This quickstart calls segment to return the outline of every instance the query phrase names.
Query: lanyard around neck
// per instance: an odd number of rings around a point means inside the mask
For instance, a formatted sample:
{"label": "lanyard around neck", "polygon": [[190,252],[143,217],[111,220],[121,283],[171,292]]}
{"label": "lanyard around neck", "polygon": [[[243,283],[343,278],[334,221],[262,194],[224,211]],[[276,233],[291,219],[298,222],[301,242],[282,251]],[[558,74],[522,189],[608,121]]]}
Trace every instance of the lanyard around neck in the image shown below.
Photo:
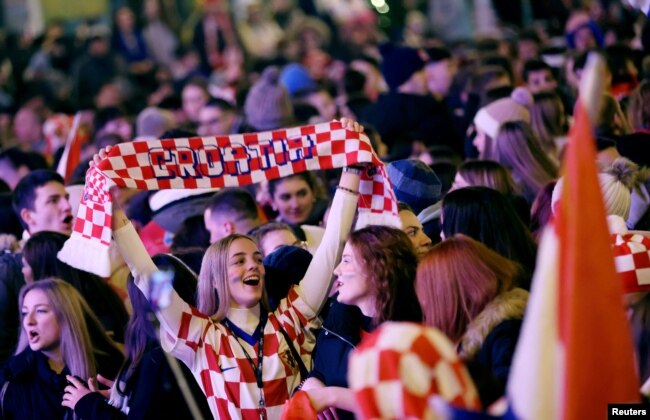
{"label": "lanyard around neck", "polygon": [[[262,312],[256,332],[259,332],[258,349],[258,362],[256,366],[252,359],[240,341],[240,337],[232,326],[236,327],[231,321],[226,318],[224,324],[228,330],[234,337],[236,341],[242,350],[256,377],[256,383],[261,392],[263,389],[263,358],[264,336],[264,330],[267,319],[267,313]],[[264,402],[263,398],[261,393],[260,402],[260,406],[264,406]]]}

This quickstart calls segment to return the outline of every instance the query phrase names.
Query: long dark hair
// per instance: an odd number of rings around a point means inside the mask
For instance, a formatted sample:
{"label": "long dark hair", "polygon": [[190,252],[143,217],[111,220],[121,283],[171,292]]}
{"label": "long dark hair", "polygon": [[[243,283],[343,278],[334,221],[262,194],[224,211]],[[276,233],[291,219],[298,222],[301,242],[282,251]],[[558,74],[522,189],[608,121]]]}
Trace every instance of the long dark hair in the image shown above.
{"label": "long dark hair", "polygon": [[520,264],[524,268],[518,286],[529,290],[529,282],[534,270],[536,253],[536,245],[530,232],[521,220],[511,202],[502,194],[495,190],[485,187],[468,187],[452,191],[445,196],[442,206],[442,231],[447,239],[459,233],[466,235],[482,243],[502,255]]}
{"label": "long dark hair", "polygon": [[[147,298],[136,285],[132,275],[128,275],[127,288],[132,306],[132,313],[127,326],[125,336],[125,345],[126,359],[120,371],[116,385],[118,393],[127,396],[137,380],[136,373],[143,356],[148,349],[159,345],[159,339],[152,321],[155,317],[153,309]],[[157,267],[162,270],[174,270],[174,288],[184,301],[195,307],[195,294],[197,282],[197,275],[185,264],[175,256],[168,254],[157,254],[152,258]],[[125,384],[121,389],[121,382]]]}
{"label": "long dark hair", "polygon": [[417,264],[417,257],[413,246],[406,233],[398,229],[386,226],[372,225],[352,232],[348,238],[348,242],[368,268],[366,275],[371,285],[371,289],[375,291],[376,315],[374,320],[375,324],[387,321],[405,321],[422,322],[422,312],[420,308],[414,286]]}
{"label": "long dark hair", "polygon": [[23,253],[24,259],[31,268],[34,281],[52,277],[60,278],[73,286],[86,300],[106,330],[112,332],[114,341],[124,342],[124,327],[128,320],[128,314],[120,297],[103,279],[91,273],[77,269],[61,261],[57,257],[58,252],[69,237],[57,232],[44,231],[33,234],[24,246]]}

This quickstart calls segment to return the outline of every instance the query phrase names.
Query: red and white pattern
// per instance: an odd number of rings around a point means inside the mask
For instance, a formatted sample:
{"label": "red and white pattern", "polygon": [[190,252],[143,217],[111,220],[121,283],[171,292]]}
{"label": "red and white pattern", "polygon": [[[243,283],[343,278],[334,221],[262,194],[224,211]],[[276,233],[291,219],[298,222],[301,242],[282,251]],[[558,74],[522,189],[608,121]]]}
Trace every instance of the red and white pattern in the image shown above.
{"label": "red and white pattern", "polygon": [[64,149],[57,166],[57,172],[63,177],[66,182],[70,181],[73,172],[80,162],[81,149],[83,145],[83,139],[80,133],[81,113],[77,113],[72,121],[72,125],[66,132],[67,138]]}
{"label": "red and white pattern", "polygon": [[392,418],[411,418],[426,419],[437,418],[431,404],[433,397],[439,397],[458,408],[473,409],[481,409],[477,392],[469,375],[448,338],[438,330],[413,323],[386,322],[362,342],[350,356],[348,374],[349,386],[355,393],[361,417],[367,419]]}
{"label": "red and white pattern", "polygon": [[628,293],[650,291],[650,238],[639,234],[628,233],[621,235],[612,235],[616,269],[620,276],[623,283],[624,292]]}
{"label": "red and white pattern", "polygon": [[[72,235],[59,253],[59,259],[75,267],[104,276],[110,275],[110,264],[108,258],[108,246],[110,242],[112,209],[109,189],[114,185],[145,190],[177,188],[214,188],[246,185],[308,171],[335,168],[361,163],[372,163],[361,176],[359,203],[359,225],[375,224],[392,224],[399,227],[397,202],[383,164],[375,154],[366,135],[345,129],[339,121],[285,129],[268,132],[212,137],[199,137],[132,142],[120,144],[112,148],[108,156],[87,172],[85,191],[79,210]],[[77,257],[83,251],[84,258]]]}
{"label": "red and white pattern", "polygon": [[[176,341],[167,334],[163,344],[164,348],[182,361],[190,368],[205,394],[214,417],[222,419],[259,419],[258,403],[260,398],[260,392],[257,386],[255,374],[242,349],[240,342],[257,367],[258,344],[252,346],[240,339],[238,344],[236,337],[221,323],[213,321],[194,308],[183,302],[181,327],[178,332]],[[280,324],[284,329],[296,348],[300,348],[305,339],[304,328],[309,319],[313,318],[313,312],[300,297],[297,286],[293,286],[288,295],[274,312],[270,313],[264,329],[263,370],[264,394],[268,418],[279,418],[285,404],[294,388],[300,383],[300,371],[280,330]]]}
{"label": "red and white pattern", "polygon": [[50,158],[61,146],[64,146],[70,137],[70,132],[74,126],[74,117],[62,113],[58,113],[47,118],[43,124],[43,135],[45,139],[46,146],[45,155]]}

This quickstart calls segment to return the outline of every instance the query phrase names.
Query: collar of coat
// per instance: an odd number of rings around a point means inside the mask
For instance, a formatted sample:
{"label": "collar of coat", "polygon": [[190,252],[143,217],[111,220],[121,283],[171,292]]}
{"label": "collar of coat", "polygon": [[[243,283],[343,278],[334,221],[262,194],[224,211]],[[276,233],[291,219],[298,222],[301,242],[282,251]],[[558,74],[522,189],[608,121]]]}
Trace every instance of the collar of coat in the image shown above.
{"label": "collar of coat", "polygon": [[501,323],[507,320],[522,320],[528,299],[529,293],[517,287],[496,296],[470,323],[460,342],[460,354],[461,358],[468,360],[472,359],[479,351],[490,332]]}

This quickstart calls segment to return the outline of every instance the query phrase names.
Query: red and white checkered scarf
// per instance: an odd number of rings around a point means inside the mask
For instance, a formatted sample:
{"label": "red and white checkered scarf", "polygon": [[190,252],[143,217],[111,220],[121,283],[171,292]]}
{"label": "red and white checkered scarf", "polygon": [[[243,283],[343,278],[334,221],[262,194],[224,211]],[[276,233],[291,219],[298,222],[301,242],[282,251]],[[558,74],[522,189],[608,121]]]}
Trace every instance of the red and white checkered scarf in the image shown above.
{"label": "red and white checkered scarf", "polygon": [[305,171],[336,168],[359,163],[373,163],[361,176],[358,225],[377,224],[399,225],[396,199],[383,164],[375,154],[366,135],[344,129],[340,121],[259,133],[211,137],[199,137],[130,142],[114,146],[107,157],[87,172],[84,192],[71,236],[58,255],[59,259],[77,268],[106,277],[111,274],[109,251],[112,228],[112,203],[110,188],[114,186],[150,190],[177,188],[188,189],[242,186],[295,174]]}

